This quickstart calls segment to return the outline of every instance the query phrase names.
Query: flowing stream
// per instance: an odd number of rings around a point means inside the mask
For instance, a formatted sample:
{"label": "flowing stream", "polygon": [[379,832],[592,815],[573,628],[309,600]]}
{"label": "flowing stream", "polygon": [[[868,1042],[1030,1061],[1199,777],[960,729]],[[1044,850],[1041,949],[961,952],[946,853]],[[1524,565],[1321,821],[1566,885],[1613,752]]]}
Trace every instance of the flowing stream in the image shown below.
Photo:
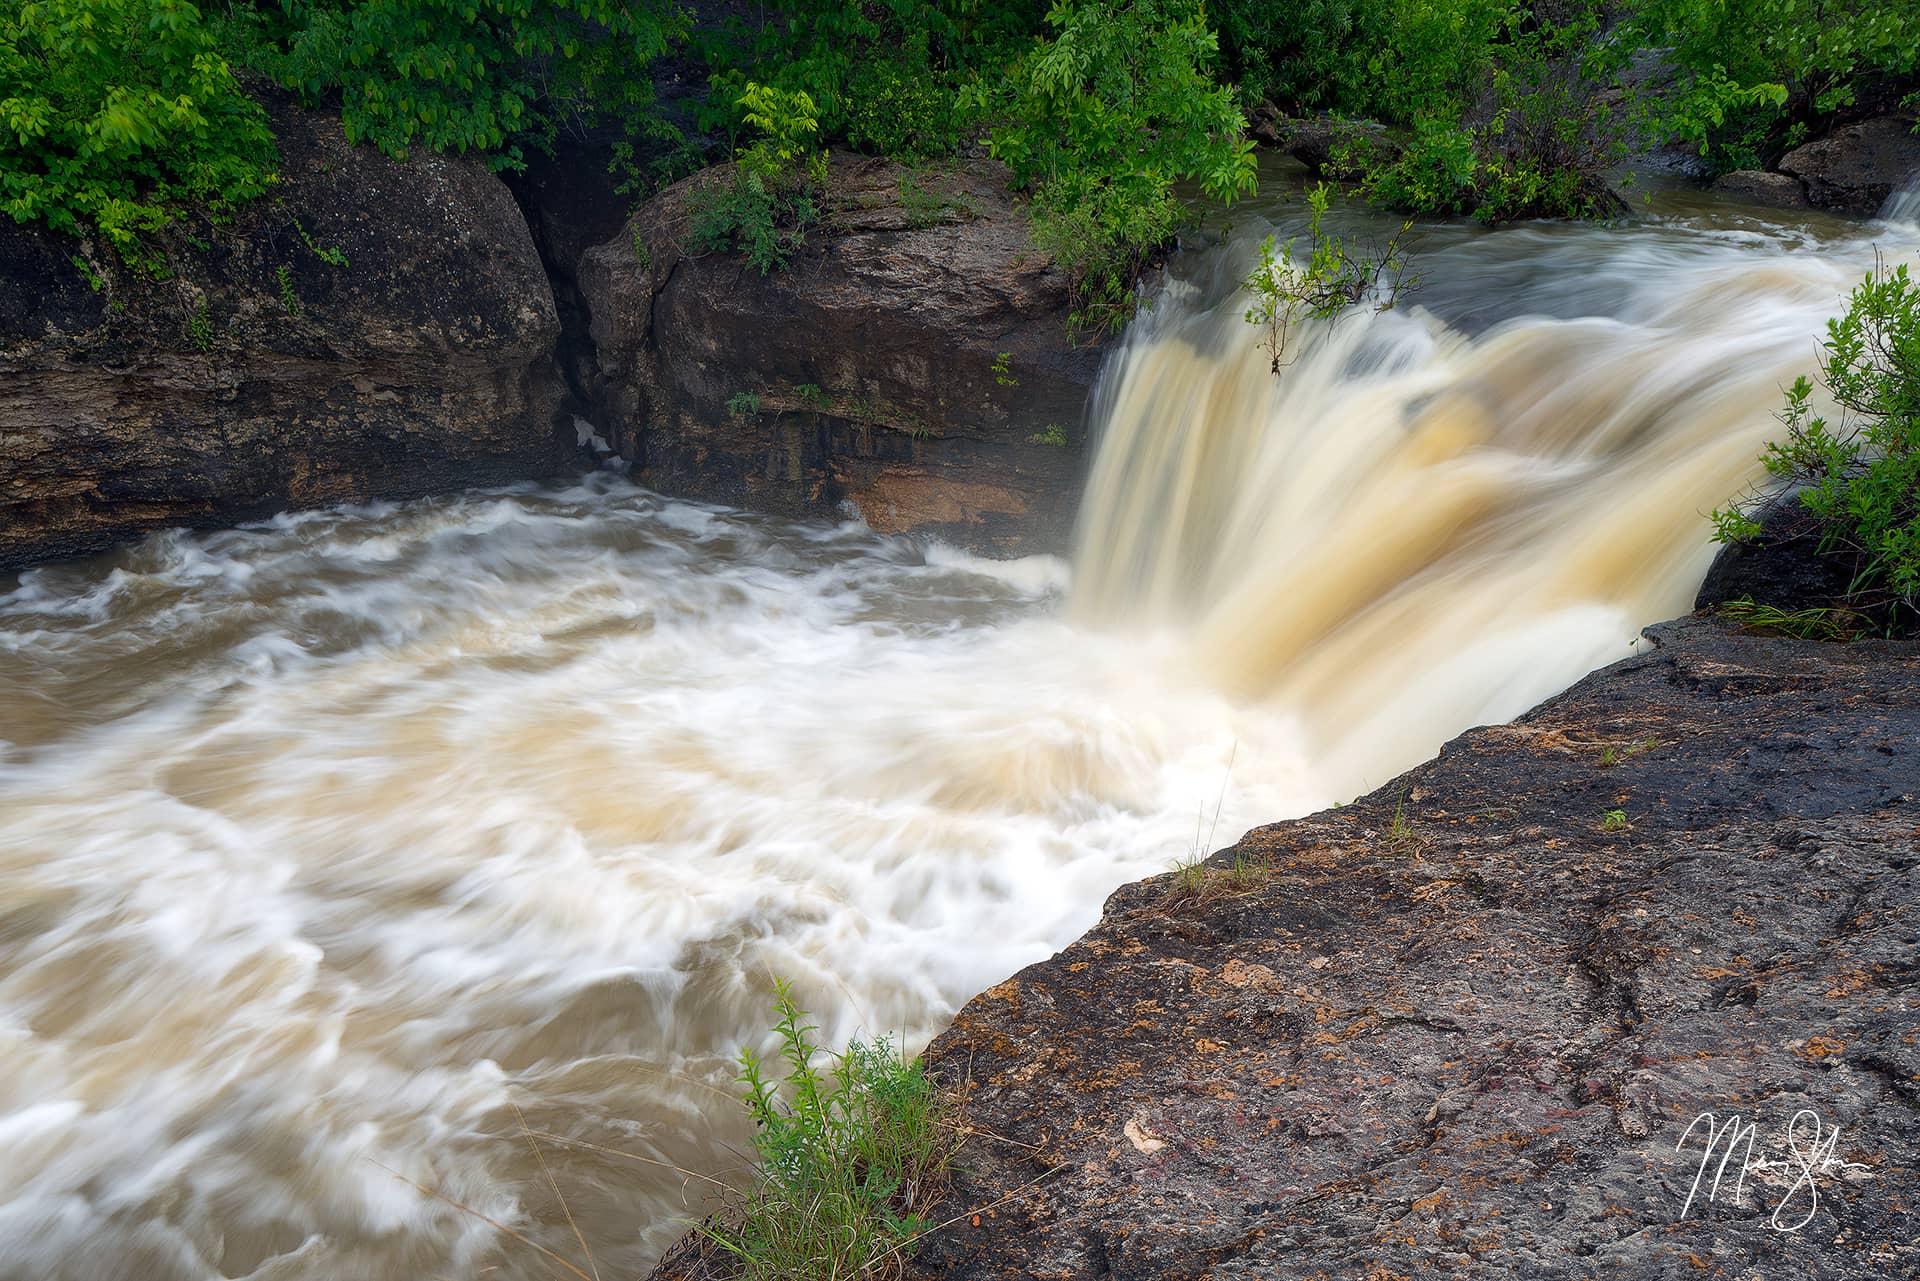
{"label": "flowing stream", "polygon": [[[0,578],[0,1278],[45,1281],[546,1277],[554,1267],[489,1219],[578,1261],[562,1197],[607,1277],[635,1277],[704,1205],[699,1176],[737,1177],[744,1160],[730,1056],[765,1035],[770,977],[791,977],[829,1041],[899,1029],[918,1047],[971,995],[1073,939],[1114,887],[1242,832],[1376,787],[1469,725],[1508,717],[1628,650],[1641,625],[1685,611],[1712,553],[1704,513],[1750,481],[1783,384],[1811,368],[1820,324],[1874,258],[1915,259],[1913,225],[1775,221],[1669,200],[1662,216],[1621,228],[1418,228],[1419,289],[1392,311],[1315,329],[1277,381],[1233,291],[1270,219],[1296,230],[1299,206],[1274,198],[1210,229],[1108,367],[1079,552],[1000,563],[848,526],[810,526],[665,499],[606,472],[574,484],[292,515],[218,534],[164,534],[117,555]],[[1384,236],[1386,224],[1348,212],[1344,230]]]}

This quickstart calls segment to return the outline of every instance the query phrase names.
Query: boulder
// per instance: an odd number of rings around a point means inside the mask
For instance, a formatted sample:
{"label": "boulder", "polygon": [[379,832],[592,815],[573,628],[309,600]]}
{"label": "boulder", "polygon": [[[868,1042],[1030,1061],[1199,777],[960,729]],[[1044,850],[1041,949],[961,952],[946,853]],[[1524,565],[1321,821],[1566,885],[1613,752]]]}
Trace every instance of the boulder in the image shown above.
{"label": "boulder", "polygon": [[729,172],[711,169],[669,188],[642,206],[619,235],[586,253],[578,271],[600,374],[592,395],[596,425],[656,489],[797,516],[852,506],[878,531],[919,531],[982,550],[1006,553],[1065,548],[1073,522],[1086,403],[1105,351],[1100,344],[1070,342],[1068,280],[1033,244],[1025,215],[1007,195],[1005,169],[979,160],[919,172],[865,156],[832,156],[820,222],[786,268],[764,275],[734,254],[697,252],[692,243],[690,205]]}
{"label": "boulder", "polygon": [[397,497],[542,474],[569,459],[571,431],[556,420],[560,389],[551,354],[558,331],[554,302],[525,223],[507,189],[476,160],[422,154],[403,164],[346,141],[337,119],[280,104],[274,108],[282,155],[278,190],[222,226],[194,225],[161,242],[163,270],[134,273],[106,248],[10,223],[0,226],[0,266],[13,287],[0,293],[0,567],[89,552],[161,526],[228,523],[278,508]]}
{"label": "boulder", "polygon": [[1352,148],[1370,164],[1390,164],[1405,150],[1402,138],[1386,126],[1370,120],[1351,120],[1322,116],[1290,117],[1268,105],[1254,111],[1248,130],[1258,141],[1292,156],[1317,174],[1325,171],[1338,148]]}
{"label": "boulder", "polygon": [[1711,183],[1712,190],[1745,202],[1777,209],[1807,209],[1812,207],[1804,187],[1799,179],[1789,174],[1754,170],[1738,170],[1723,175]]}
{"label": "boulder", "polygon": [[1843,604],[1856,572],[1851,555],[1822,553],[1819,527],[1791,493],[1772,497],[1759,513],[1761,532],[1752,542],[1728,544],[1717,554],[1697,594],[1694,608],[1705,609],[1747,597],[1759,604],[1786,610],[1823,609]]}
{"label": "boulder", "polygon": [[1809,201],[1815,206],[1870,216],[1879,212],[1893,193],[1920,179],[1920,137],[1913,134],[1913,121],[1896,117],[1881,117],[1836,129],[1828,138],[1793,149],[1780,160],[1777,169],[1804,182]]}
{"label": "boulder", "polygon": [[[1121,888],[1081,940],[971,1000],[926,1054],[932,1072],[952,1085],[969,1082],[967,1143],[927,1244],[904,1273],[921,1281],[1420,1277],[1870,1279],[1920,1275],[1920,986],[1915,961],[1920,905],[1920,646],[1757,640],[1697,618],[1649,630],[1650,650],[1598,673],[1510,725],[1468,731],[1426,764],[1353,804],[1254,831],[1195,876],[1176,873]],[[1755,1125],[1750,1163],[1737,1150],[1716,1194],[1707,1152],[1706,1115]],[[1813,1189],[1794,1185],[1818,1137]]]}

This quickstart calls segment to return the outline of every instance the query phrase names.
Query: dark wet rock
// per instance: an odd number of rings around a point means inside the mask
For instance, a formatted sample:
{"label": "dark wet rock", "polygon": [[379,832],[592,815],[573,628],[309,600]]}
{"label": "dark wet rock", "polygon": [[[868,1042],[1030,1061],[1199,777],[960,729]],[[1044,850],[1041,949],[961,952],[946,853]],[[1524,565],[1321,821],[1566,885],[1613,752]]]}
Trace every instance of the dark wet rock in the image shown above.
{"label": "dark wet rock", "polygon": [[[554,418],[561,388],[551,357],[558,330],[553,299],[525,223],[506,188],[476,160],[422,154],[404,165],[347,143],[335,119],[282,106],[274,109],[282,153],[282,186],[224,227],[196,226],[168,244],[169,277],[138,279],[104,249],[0,221],[0,263],[10,287],[0,291],[0,566],[94,550],[161,526],[222,524],[275,508],[414,495],[548,472],[570,455]],[[324,250],[345,255],[345,266],[325,261]]]}
{"label": "dark wet rock", "polygon": [[1695,599],[1696,610],[1743,598],[1787,610],[1826,608],[1842,603],[1854,578],[1854,567],[1848,557],[1821,552],[1818,527],[1789,495],[1771,502],[1760,515],[1761,533],[1752,542],[1728,544],[1716,556]]}
{"label": "dark wet rock", "polygon": [[872,158],[836,154],[831,163],[823,220],[788,267],[765,276],[735,255],[694,253],[689,234],[688,198],[725,175],[713,169],[669,188],[644,205],[619,235],[587,252],[578,271],[597,355],[596,420],[621,453],[639,463],[648,482],[661,490],[790,514],[830,511],[849,500],[877,530],[925,532],[997,552],[1064,547],[1076,502],[1083,412],[1104,351],[1068,342],[1068,282],[1032,242],[1024,214],[1006,194],[1004,169],[985,161],[918,173]]}
{"label": "dark wet rock", "polygon": [[[927,1055],[946,1081],[971,1080],[971,1140],[937,1232],[907,1270],[916,1278],[1569,1278],[1882,1278],[1920,1274],[1920,647],[1873,643],[1845,646],[1743,637],[1698,618],[1651,629],[1652,650],[1603,670],[1510,725],[1468,731],[1436,758],[1353,805],[1257,830],[1218,856],[1197,899],[1171,875],[1121,888],[1083,939],[971,1001]],[[1782,1163],[1682,1215],[1705,1139],[1675,1147],[1701,1112],[1757,1121],[1756,1154]],[[1805,1108],[1841,1134],[1813,1206],[1784,1143],[1788,1123]]]}
{"label": "dark wet rock", "polygon": [[1722,175],[1711,184],[1712,190],[1755,204],[1780,209],[1804,209],[1812,207],[1804,187],[1799,179],[1788,174],[1754,170],[1739,170]]}
{"label": "dark wet rock", "polygon": [[1268,105],[1256,110],[1249,125],[1249,132],[1261,142],[1291,155],[1316,173],[1324,172],[1339,147],[1356,148],[1372,164],[1390,164],[1404,149],[1404,143],[1394,132],[1378,122],[1327,117],[1294,117],[1285,115]]}
{"label": "dark wet rock", "polygon": [[1890,116],[1877,118],[1838,128],[1827,138],[1789,151],[1777,165],[1780,171],[1803,181],[1812,205],[1870,216],[1878,213],[1893,193],[1920,179],[1920,137],[1913,134],[1913,120]]}

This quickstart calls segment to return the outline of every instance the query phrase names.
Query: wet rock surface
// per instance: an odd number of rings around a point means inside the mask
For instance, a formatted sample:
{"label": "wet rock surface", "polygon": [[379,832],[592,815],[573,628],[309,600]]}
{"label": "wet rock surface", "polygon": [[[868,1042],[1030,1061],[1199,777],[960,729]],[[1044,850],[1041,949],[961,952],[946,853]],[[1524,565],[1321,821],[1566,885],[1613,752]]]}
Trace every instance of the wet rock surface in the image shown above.
{"label": "wet rock surface", "polygon": [[1711,183],[1713,191],[1765,207],[1784,209],[1804,209],[1812,207],[1801,181],[1789,174],[1755,170],[1739,170],[1722,175]]}
{"label": "wet rock surface", "polygon": [[141,278],[102,248],[0,221],[0,265],[11,286],[0,293],[0,567],[91,551],[166,525],[221,525],[278,508],[414,495],[541,474],[572,456],[555,418],[561,389],[552,354],[559,331],[552,291],[512,195],[478,160],[422,154],[403,164],[346,142],[337,119],[280,105],[273,110],[282,153],[280,187],[221,227],[193,225],[168,244],[162,278]]}
{"label": "wet rock surface", "polygon": [[1893,193],[1920,179],[1920,137],[1913,133],[1914,121],[1889,115],[1838,128],[1829,137],[1792,150],[1779,160],[1778,169],[1804,183],[1808,200],[1815,206],[1870,216],[1879,212]]}
{"label": "wet rock surface", "polygon": [[878,531],[922,531],[982,550],[1016,552],[1065,548],[1077,495],[1085,407],[1105,350],[1069,342],[1067,279],[1032,243],[1025,216],[1005,192],[1006,172],[986,161],[911,171],[890,162],[839,153],[832,158],[821,221],[787,268],[764,275],[735,254],[698,253],[692,241],[688,201],[725,171],[707,170],[653,197],[615,238],[585,253],[577,276],[590,314],[600,380],[591,390],[595,423],[656,489],[787,514],[829,512],[850,501]]}
{"label": "wet rock surface", "polygon": [[[1593,675],[1513,724],[1468,731],[1426,764],[1352,805],[1255,831],[1211,860],[1198,888],[1174,874],[1121,888],[1086,937],[968,1003],[927,1057],[945,1080],[971,1079],[972,1140],[940,1219],[953,1218],[908,1268],[915,1278],[1779,1278],[1920,1276],[1920,647],[1753,639],[1696,618],[1649,630],[1650,650]],[[1712,1170],[1687,1209],[1707,1136],[1687,1127],[1704,1111],[1754,1122],[1753,1168],[1737,1196],[1738,1155],[1711,1200]],[[1787,1128],[1804,1111],[1796,1137],[1812,1153],[1811,1116],[1840,1134],[1809,1195]]]}

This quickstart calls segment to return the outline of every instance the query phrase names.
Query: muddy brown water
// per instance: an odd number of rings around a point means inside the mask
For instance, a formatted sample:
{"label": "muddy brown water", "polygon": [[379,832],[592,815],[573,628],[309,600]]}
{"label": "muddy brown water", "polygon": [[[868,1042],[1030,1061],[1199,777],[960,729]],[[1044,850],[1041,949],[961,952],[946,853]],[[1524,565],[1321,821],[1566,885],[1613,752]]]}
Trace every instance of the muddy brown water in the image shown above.
{"label": "muddy brown water", "polygon": [[[1313,329],[1278,382],[1232,290],[1263,234],[1300,225],[1286,184],[1211,225],[1110,365],[1096,408],[1099,439],[1077,555],[998,563],[849,526],[812,526],[664,499],[612,474],[416,503],[312,512],[218,533],[160,535],[120,553],[0,581],[0,1277],[89,1281],[550,1277],[553,1266],[480,1215],[584,1263],[559,1208],[564,1197],[606,1277],[637,1275],[704,1205],[697,1174],[736,1177],[744,1159],[730,1058],[765,1037],[769,977],[790,977],[830,1041],[891,1031],[923,1044],[969,996],[1073,939],[1112,888],[1242,832],[1376,787],[1469,725],[1508,717],[1629,649],[1641,624],[1683,612],[1712,554],[1704,513],[1750,481],[1784,383],[1811,368],[1819,326],[1875,256],[1914,260],[1914,226],[1784,219],[1668,197],[1651,219],[1617,228],[1417,228],[1421,289],[1392,310]],[[1342,210],[1343,229],[1383,237],[1391,225]]]}

